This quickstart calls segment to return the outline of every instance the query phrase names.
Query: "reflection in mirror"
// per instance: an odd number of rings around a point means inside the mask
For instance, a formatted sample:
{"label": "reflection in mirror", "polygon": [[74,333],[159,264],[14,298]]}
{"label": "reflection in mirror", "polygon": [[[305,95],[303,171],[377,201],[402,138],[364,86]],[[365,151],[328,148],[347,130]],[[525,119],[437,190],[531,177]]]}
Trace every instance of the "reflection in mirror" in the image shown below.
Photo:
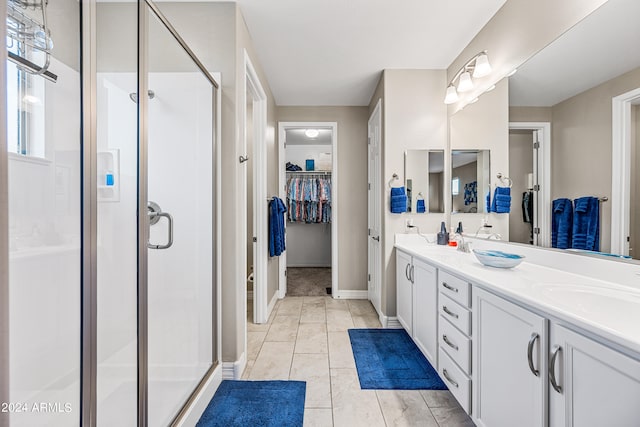
{"label": "reflection in mirror", "polygon": [[405,185],[408,201],[407,212],[414,213],[444,213],[444,151],[440,150],[407,150],[405,153]]}
{"label": "reflection in mirror", "polygon": [[[640,50],[636,47],[640,39],[640,26],[636,23],[640,12],[640,3],[636,0],[610,0],[519,68],[518,73],[509,78],[510,122],[520,126],[524,123],[549,124],[551,141],[542,141],[550,145],[550,165],[538,165],[538,170],[550,170],[550,188],[548,200],[538,200],[537,215],[552,212],[553,200],[567,199],[574,209],[576,199],[589,196],[599,199],[590,215],[598,222],[598,227],[590,227],[587,236],[596,240],[593,246],[585,248],[578,241],[585,230],[571,237],[565,248],[595,250],[640,258],[639,191],[637,181],[639,132],[635,131],[640,124]],[[612,120],[612,98],[628,95],[628,117],[624,120]],[[528,148],[520,150],[523,156],[531,157],[534,134],[522,135],[522,131],[511,131],[511,140],[518,138],[528,141]],[[614,132],[621,132],[631,143],[626,151],[612,136]],[[616,163],[618,150],[626,155],[620,155],[620,166],[612,175],[612,164]],[[570,219],[580,228],[583,224],[574,212]],[[544,237],[550,242],[553,227],[549,226]],[[517,168],[514,158],[510,154],[510,165]],[[627,196],[624,192],[625,181],[630,190]],[[619,216],[612,214],[612,209],[621,211]],[[515,160],[531,164],[531,160],[523,159]],[[519,234],[510,232],[511,239]],[[568,229],[572,230],[576,226],[569,224]],[[556,247],[564,247],[554,240]]]}
{"label": "reflection in mirror", "polygon": [[490,189],[490,154],[489,150],[452,150],[451,195],[452,193],[452,213],[483,213],[487,212],[486,196]]}

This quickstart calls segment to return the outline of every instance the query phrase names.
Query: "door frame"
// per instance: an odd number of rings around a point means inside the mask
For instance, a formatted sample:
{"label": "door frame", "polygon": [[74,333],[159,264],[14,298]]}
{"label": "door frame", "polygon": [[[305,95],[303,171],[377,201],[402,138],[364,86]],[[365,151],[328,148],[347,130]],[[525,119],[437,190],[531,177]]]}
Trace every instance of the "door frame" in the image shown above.
{"label": "door frame", "polygon": [[[247,136],[246,127],[249,126],[247,114],[247,101],[252,100],[252,130],[253,204],[253,230],[254,234],[253,257],[254,268],[253,295],[254,323],[266,323],[268,319],[268,252],[268,215],[266,145],[267,111],[267,97],[258,75],[246,50],[243,50],[244,62],[244,75],[240,106],[242,123],[239,127],[241,146],[241,151],[238,156],[245,156],[247,147]],[[247,269],[246,256],[241,256],[236,259],[244,265],[239,265],[237,271],[239,272],[238,281],[243,290],[244,312],[246,314],[247,295],[246,286],[248,275]],[[241,162],[240,172],[242,176],[242,193],[244,197],[240,198],[242,216],[246,222],[247,200],[246,169],[241,166],[245,162]],[[246,231],[246,226],[240,225],[243,230],[241,238],[240,250],[246,254],[246,248],[244,244],[247,240]],[[246,332],[246,315],[244,315],[245,323],[244,328]],[[247,337],[245,332],[245,347]]]}
{"label": "door frame", "polygon": [[[378,259],[377,268],[373,269],[371,263],[372,255],[372,236],[368,235],[368,242],[367,246],[368,252],[368,280],[368,298],[372,303],[382,320],[382,291],[381,286],[382,280],[382,242],[378,241]],[[380,193],[381,195],[381,156],[378,154],[377,165],[378,175],[372,177],[370,167],[370,158],[367,163],[369,188],[368,191],[368,208],[369,212],[368,219],[368,228],[369,232],[373,228],[371,222],[371,212],[377,212],[380,219],[379,229],[378,232],[381,233],[382,223],[382,218],[380,212],[382,211]],[[368,158],[370,155],[370,147],[372,135],[371,131],[372,127],[377,125],[382,133],[382,99],[379,99],[375,107],[368,120]],[[378,295],[376,295],[379,306],[376,306],[372,297],[372,292],[370,288],[372,281],[376,281]],[[375,188],[378,199],[378,204],[372,206],[372,193],[371,184],[374,180],[377,184]],[[381,134],[378,143],[378,149],[380,155],[381,143]]]}
{"label": "door frame", "polygon": [[540,233],[538,237],[538,246],[543,247],[551,247],[551,146],[552,142],[551,137],[551,122],[509,122],[509,130],[529,130],[538,131],[540,147],[537,156],[537,180],[540,187],[538,201],[540,202],[537,211],[538,226],[540,229]]}
{"label": "door frame", "polygon": [[[338,205],[338,158],[337,154],[338,146],[338,126],[337,122],[304,122],[302,121],[298,122],[289,121],[285,122],[278,122],[278,179],[279,197],[286,202],[286,130],[290,129],[315,127],[330,128],[332,131],[332,161],[331,184],[331,256],[332,298],[342,298],[339,288],[338,276]],[[278,295],[280,299],[286,297],[287,287],[286,268],[287,262],[286,251],[279,257],[279,268]]]}
{"label": "door frame", "polygon": [[630,189],[631,161],[630,157],[631,149],[631,105],[640,99],[640,87],[612,98],[612,181],[611,204],[611,244],[610,252],[616,254],[629,255],[629,243],[627,239],[630,231]]}

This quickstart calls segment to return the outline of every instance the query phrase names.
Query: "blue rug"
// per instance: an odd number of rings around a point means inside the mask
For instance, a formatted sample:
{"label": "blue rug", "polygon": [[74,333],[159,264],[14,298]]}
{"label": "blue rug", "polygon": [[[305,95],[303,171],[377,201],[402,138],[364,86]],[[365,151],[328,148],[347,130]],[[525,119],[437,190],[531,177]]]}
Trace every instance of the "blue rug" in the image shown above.
{"label": "blue rug", "polygon": [[418,389],[441,390],[447,390],[447,388],[434,369],[409,336],[404,329],[348,329],[349,334],[358,373],[361,389],[385,389],[414,390]]}
{"label": "blue rug", "polygon": [[302,381],[232,381],[224,380],[221,384],[197,424],[198,427],[230,427],[234,426],[243,427],[265,427],[302,426],[303,422],[306,387],[306,382]]}

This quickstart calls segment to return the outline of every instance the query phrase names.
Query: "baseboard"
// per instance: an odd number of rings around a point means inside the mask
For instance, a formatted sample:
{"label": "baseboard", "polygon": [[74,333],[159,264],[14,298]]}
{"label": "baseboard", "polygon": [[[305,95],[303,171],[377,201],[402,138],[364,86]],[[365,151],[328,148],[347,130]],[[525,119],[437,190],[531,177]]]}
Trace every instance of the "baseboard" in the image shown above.
{"label": "baseboard", "polygon": [[271,300],[268,305],[267,312],[267,317],[266,315],[267,320],[269,319],[272,312],[279,298],[279,292],[275,292]]}
{"label": "baseboard", "polygon": [[368,299],[368,290],[340,290],[334,294],[333,293],[333,297],[339,299]]}
{"label": "baseboard", "polygon": [[286,294],[286,292],[282,289],[278,289],[278,298],[281,299],[285,298]]}
{"label": "baseboard", "polygon": [[380,313],[379,318],[383,328],[396,329],[401,329],[403,328],[396,316],[385,316],[381,314]]}
{"label": "baseboard", "polygon": [[223,368],[218,366],[213,373],[187,410],[182,418],[177,421],[175,425],[180,427],[195,426],[198,422],[219,386],[222,380],[222,374]]}
{"label": "baseboard", "polygon": [[236,380],[240,379],[246,367],[246,352],[244,352],[238,361],[232,362],[222,362],[222,380]]}

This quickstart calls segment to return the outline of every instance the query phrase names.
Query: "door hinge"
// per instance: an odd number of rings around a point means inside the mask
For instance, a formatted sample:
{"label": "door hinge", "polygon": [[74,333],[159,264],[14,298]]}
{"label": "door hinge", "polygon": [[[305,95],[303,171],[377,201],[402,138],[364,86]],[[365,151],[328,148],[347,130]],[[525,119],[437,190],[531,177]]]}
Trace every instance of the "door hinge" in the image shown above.
{"label": "door hinge", "polygon": [[540,144],[537,140],[533,145],[534,150],[535,149],[539,149],[540,148]]}
{"label": "door hinge", "polygon": [[533,188],[534,191],[540,191],[540,186],[539,184],[535,184]]}
{"label": "door hinge", "polygon": [[253,242],[257,242],[257,237],[253,237]]}
{"label": "door hinge", "polygon": [[630,236],[627,236],[626,241],[629,242],[630,242]]}
{"label": "door hinge", "polygon": [[287,274],[287,269],[285,269],[284,271],[284,275],[286,278]]}
{"label": "door hinge", "polygon": [[371,137],[368,137],[368,143],[370,146],[371,142]]}
{"label": "door hinge", "polygon": [[539,235],[540,233],[540,229],[539,227],[535,227],[533,231],[535,233],[533,234]]}
{"label": "door hinge", "polygon": [[371,183],[368,183],[368,190],[371,190]]}
{"label": "door hinge", "polygon": [[368,274],[368,281],[371,281],[371,276],[372,275]]}
{"label": "door hinge", "polygon": [[287,144],[285,140],[283,143],[283,146],[285,149]]}
{"label": "door hinge", "polygon": [[369,227],[368,232],[369,237],[371,234],[371,230]]}

